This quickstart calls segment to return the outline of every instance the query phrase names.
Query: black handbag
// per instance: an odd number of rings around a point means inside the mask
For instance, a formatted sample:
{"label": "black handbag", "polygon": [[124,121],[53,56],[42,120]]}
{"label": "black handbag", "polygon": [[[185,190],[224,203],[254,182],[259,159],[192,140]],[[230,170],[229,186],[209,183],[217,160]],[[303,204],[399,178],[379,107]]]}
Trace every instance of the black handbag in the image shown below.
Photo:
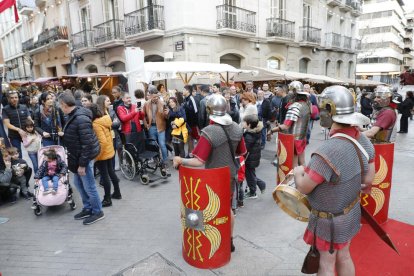
{"label": "black handbag", "polygon": [[314,233],[313,245],[311,246],[309,251],[306,256],[302,267],[301,272],[305,274],[313,274],[317,273],[319,268],[320,254],[316,247],[316,233],[317,221],[316,221]]}

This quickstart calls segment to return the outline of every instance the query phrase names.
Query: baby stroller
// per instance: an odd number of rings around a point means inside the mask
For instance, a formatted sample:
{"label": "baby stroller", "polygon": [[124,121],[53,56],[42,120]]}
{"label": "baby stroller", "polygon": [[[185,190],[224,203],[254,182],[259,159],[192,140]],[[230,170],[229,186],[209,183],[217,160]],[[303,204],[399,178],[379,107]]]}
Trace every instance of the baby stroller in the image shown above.
{"label": "baby stroller", "polygon": [[[56,206],[61,205],[66,201],[69,203],[71,210],[76,210],[76,205],[72,197],[73,191],[69,182],[69,176],[68,172],[65,176],[59,179],[58,189],[56,195],[50,194],[43,195],[44,188],[41,181],[35,184],[34,189],[34,193],[32,209],[33,209],[36,216],[40,216],[42,213],[42,207]],[[44,157],[43,153],[50,149],[54,149],[61,158],[67,165],[67,158],[64,147],[56,145],[41,148],[38,152],[38,162],[39,166],[42,164]],[[49,186],[52,187],[53,186],[52,181],[49,181]]]}
{"label": "baby stroller", "polygon": [[143,185],[148,185],[151,181],[147,173],[148,171],[153,173],[159,168],[162,177],[167,177],[168,175],[167,171],[160,156],[160,148],[156,140],[147,138],[145,141],[145,151],[139,154],[137,149],[134,144],[129,143],[125,144],[122,151],[121,164],[121,170],[125,178],[129,180],[133,180],[136,174],[139,174],[140,180]]}

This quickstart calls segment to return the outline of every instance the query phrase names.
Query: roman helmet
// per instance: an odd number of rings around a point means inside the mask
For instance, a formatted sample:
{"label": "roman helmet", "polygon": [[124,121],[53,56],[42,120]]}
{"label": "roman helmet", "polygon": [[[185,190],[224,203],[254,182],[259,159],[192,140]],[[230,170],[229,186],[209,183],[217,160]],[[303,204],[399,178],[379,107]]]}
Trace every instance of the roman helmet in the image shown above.
{"label": "roman helmet", "polygon": [[374,96],[373,107],[378,110],[389,105],[391,101],[393,94],[389,87],[388,87],[381,85],[379,86],[377,86],[374,92]]}
{"label": "roman helmet", "polygon": [[292,81],[289,85],[289,90],[294,91],[292,92],[298,94],[302,95],[306,95],[309,96],[310,94],[309,93],[304,91],[304,87],[302,83],[298,81]]}
{"label": "roman helmet", "polygon": [[326,128],[330,128],[333,122],[352,125],[366,125],[370,123],[370,119],[360,113],[354,111],[354,100],[353,96],[349,90],[342,86],[336,85],[325,88],[319,96],[319,102],[321,126]]}
{"label": "roman helmet", "polygon": [[226,113],[226,109],[227,105],[226,99],[221,95],[216,94],[212,94],[207,101],[206,109],[210,119],[211,120],[221,125],[228,125],[232,124],[232,119],[230,115]]}

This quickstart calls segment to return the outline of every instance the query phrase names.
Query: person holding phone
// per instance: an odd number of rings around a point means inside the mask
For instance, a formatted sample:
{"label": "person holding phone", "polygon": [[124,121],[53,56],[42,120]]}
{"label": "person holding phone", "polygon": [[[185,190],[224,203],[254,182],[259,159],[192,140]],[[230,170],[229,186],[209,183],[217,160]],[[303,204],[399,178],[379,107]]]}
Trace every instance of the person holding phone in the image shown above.
{"label": "person holding phone", "polygon": [[118,116],[121,122],[121,131],[125,138],[125,142],[134,144],[137,149],[139,154],[145,150],[145,134],[144,130],[141,125],[140,120],[144,120],[145,115],[142,109],[141,105],[136,105],[131,103],[131,97],[128,92],[122,92],[122,99],[123,103],[118,106],[117,111]]}

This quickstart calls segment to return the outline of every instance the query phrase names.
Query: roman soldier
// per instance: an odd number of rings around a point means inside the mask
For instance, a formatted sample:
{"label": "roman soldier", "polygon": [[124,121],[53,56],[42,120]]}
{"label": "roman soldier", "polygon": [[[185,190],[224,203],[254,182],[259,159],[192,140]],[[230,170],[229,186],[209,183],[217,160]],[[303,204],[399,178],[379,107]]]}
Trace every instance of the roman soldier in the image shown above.
{"label": "roman soldier", "polygon": [[374,114],[373,112],[370,128],[363,133],[374,143],[385,143],[394,142],[396,134],[395,125],[397,117],[396,107],[399,102],[392,99],[393,95],[391,91],[388,87],[384,86],[378,86],[375,91],[374,94],[375,97],[373,102]]}
{"label": "roman soldier", "polygon": [[294,150],[293,167],[305,164],[305,158],[306,138],[308,126],[310,120],[311,114],[311,107],[308,98],[310,95],[309,93],[304,91],[304,87],[302,83],[298,81],[294,81],[290,83],[289,88],[293,93],[293,103],[288,105],[288,109],[284,123],[270,130],[269,134],[268,132],[269,137],[272,133],[280,131],[284,133],[291,134],[294,136]]}

